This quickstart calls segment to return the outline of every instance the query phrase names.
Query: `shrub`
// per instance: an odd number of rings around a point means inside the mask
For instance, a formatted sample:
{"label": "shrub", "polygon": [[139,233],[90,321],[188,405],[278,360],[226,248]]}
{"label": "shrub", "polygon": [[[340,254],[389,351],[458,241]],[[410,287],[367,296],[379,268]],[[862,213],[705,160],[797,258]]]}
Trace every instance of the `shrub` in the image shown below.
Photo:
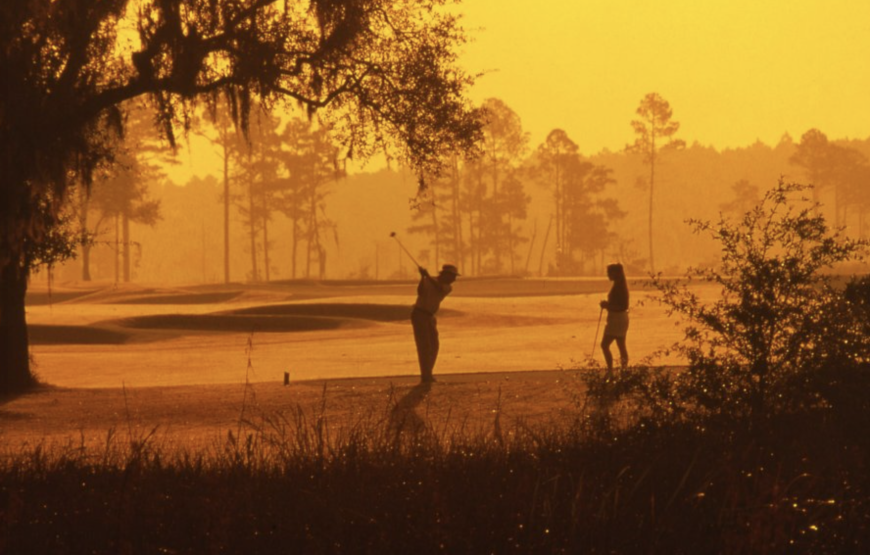
{"label": "shrub", "polygon": [[[688,269],[685,279],[672,281],[653,275],[653,283],[670,315],[680,316],[685,339],[671,348],[688,362],[684,371],[668,372],[639,367],[622,375],[590,378],[590,392],[600,398],[610,394],[608,401],[633,401],[638,407],[633,414],[637,420],[721,422],[731,425],[736,421],[758,424],[771,417],[810,408],[859,410],[870,391],[868,375],[868,310],[868,278],[854,279],[844,288],[830,270],[841,263],[860,260],[867,247],[867,241],[849,239],[830,229],[817,207],[801,194],[809,187],[781,182],[737,222],[722,218],[717,222],[694,220],[688,222],[696,233],[706,233],[721,245],[721,263],[718,267]],[[697,281],[718,285],[721,293],[714,302],[704,302],[691,286]]]}

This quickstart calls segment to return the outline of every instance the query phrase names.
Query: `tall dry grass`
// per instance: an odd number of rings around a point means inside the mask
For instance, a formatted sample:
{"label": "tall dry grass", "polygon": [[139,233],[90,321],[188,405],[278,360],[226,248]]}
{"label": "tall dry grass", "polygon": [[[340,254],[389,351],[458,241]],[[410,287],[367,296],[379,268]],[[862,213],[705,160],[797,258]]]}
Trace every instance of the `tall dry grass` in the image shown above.
{"label": "tall dry grass", "polygon": [[381,406],[349,423],[330,422],[326,412],[326,391],[320,408],[264,414],[247,397],[236,427],[208,448],[191,451],[164,443],[159,429],[136,435],[133,430],[109,430],[100,449],[86,448],[83,441],[51,446],[39,445],[3,452],[0,461],[0,553],[164,553],[309,553],[862,553],[870,546],[870,447],[862,432],[845,428],[824,412],[808,411],[772,423],[768,433],[705,430],[691,425],[618,422],[580,398],[574,414],[536,427],[503,418],[497,405],[489,422],[453,421],[450,415],[434,419],[424,411],[426,390],[422,385],[400,397],[392,391]]}

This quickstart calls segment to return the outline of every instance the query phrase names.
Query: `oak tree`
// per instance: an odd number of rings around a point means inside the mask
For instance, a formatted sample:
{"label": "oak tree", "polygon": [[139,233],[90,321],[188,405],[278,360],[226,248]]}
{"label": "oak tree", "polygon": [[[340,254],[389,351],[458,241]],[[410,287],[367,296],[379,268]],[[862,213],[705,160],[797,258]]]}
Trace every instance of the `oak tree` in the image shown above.
{"label": "oak tree", "polygon": [[0,394],[21,390],[32,384],[24,306],[28,277],[37,246],[48,237],[73,181],[89,183],[95,167],[112,157],[112,136],[122,132],[122,103],[145,96],[156,111],[158,124],[171,145],[188,123],[198,101],[226,101],[244,129],[254,100],[270,106],[286,99],[313,113],[319,110],[332,121],[346,156],[365,157],[387,145],[419,171],[437,171],[438,156],[444,145],[469,149],[479,136],[479,118],[464,96],[473,79],[456,67],[456,48],[465,38],[456,16],[441,9],[441,0],[398,1],[394,0],[283,0],[32,0],[0,4],[0,133]]}

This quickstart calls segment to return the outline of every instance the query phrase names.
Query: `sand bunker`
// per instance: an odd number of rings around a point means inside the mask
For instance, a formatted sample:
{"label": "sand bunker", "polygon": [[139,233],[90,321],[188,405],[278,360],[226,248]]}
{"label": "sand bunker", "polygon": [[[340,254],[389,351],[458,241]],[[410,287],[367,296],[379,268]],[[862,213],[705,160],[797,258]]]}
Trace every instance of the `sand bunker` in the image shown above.
{"label": "sand bunker", "polygon": [[[318,303],[316,304],[284,304],[261,306],[237,310],[231,313],[242,315],[278,315],[311,316],[330,318],[348,318],[383,322],[410,321],[411,306],[405,305],[391,305],[368,303]],[[458,316],[460,312],[453,310],[445,309],[438,312],[439,317]]]}
{"label": "sand bunker", "polygon": [[[294,332],[330,330],[369,326],[377,322],[398,322],[410,320],[410,306],[401,305],[331,303],[312,304],[288,304],[266,305],[210,314],[178,314],[146,315],[102,322],[101,325],[132,329],[201,332]],[[453,310],[441,310],[438,317],[455,317],[463,313]]]}
{"label": "sand bunker", "polygon": [[161,330],[251,332],[290,332],[324,330],[330,330],[353,325],[352,321],[345,319],[296,316],[255,316],[231,314],[209,314],[201,315],[179,314],[167,314],[136,317],[113,321],[111,323],[122,327],[138,329]]}
{"label": "sand bunker", "polygon": [[[149,315],[110,321],[105,324],[137,329],[162,330],[251,332],[289,332],[329,330],[352,327],[363,327],[378,322],[397,322],[410,320],[410,307],[402,305],[329,303],[312,304],[290,304],[266,305],[226,312],[198,315],[186,314]],[[456,316],[462,314],[458,311],[444,310],[438,316]]]}
{"label": "sand bunker", "polygon": [[145,289],[128,287],[129,288],[107,289],[98,291],[70,299],[71,302],[78,303],[131,305],[181,305],[212,304],[221,303],[233,300],[240,296],[243,292],[238,290],[210,292],[193,292],[170,290]]}
{"label": "sand bunker", "polygon": [[119,331],[90,326],[37,325],[28,325],[28,332],[29,343],[37,345],[64,344],[110,344],[115,345],[124,343],[129,339],[130,335]]}
{"label": "sand bunker", "polygon": [[[133,342],[161,340],[167,337],[163,332],[170,332],[171,337],[186,333],[209,332],[274,332],[278,333],[334,330],[365,327],[379,323],[405,322],[410,320],[410,307],[405,305],[392,305],[369,303],[354,304],[348,303],[318,303],[314,304],[285,304],[263,305],[242,309],[204,314],[150,314],[102,321],[94,325],[51,325],[37,324],[28,326],[31,343],[39,345],[92,344],[106,344],[115,345]],[[454,317],[464,314],[458,311],[446,309],[439,312],[439,317]],[[208,294],[213,297],[217,295],[229,298],[230,293]],[[155,297],[154,302],[144,302],[140,304],[158,304]]]}
{"label": "sand bunker", "polygon": [[228,292],[198,293],[159,295],[146,295],[129,298],[125,298],[112,301],[113,304],[151,304],[155,305],[176,304],[180,305],[187,304],[210,304],[226,302],[234,299],[240,295],[241,291],[232,291]]}
{"label": "sand bunker", "polygon": [[40,290],[42,291],[27,291],[26,304],[29,306],[35,306],[59,304],[88,296],[94,293],[97,290],[63,291]]}

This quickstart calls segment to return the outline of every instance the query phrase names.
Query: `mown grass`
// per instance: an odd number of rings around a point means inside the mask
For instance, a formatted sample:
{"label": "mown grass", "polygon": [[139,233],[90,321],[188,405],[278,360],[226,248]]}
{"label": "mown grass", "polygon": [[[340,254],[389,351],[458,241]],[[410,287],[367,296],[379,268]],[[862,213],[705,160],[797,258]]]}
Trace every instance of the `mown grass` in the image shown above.
{"label": "mown grass", "polygon": [[870,442],[865,431],[845,426],[828,411],[814,410],[779,418],[762,432],[723,427],[716,431],[688,425],[653,426],[650,422],[615,422],[579,401],[574,415],[533,427],[503,419],[495,406],[492,422],[433,421],[418,413],[426,391],[422,386],[400,399],[390,397],[383,407],[348,424],[330,423],[323,410],[262,414],[247,406],[237,426],[217,445],[193,452],[162,444],[159,429],[147,435],[110,431],[99,451],[73,443],[61,446],[33,446],[4,453],[0,465],[0,553],[198,553],[475,553],[863,553],[870,547]]}

